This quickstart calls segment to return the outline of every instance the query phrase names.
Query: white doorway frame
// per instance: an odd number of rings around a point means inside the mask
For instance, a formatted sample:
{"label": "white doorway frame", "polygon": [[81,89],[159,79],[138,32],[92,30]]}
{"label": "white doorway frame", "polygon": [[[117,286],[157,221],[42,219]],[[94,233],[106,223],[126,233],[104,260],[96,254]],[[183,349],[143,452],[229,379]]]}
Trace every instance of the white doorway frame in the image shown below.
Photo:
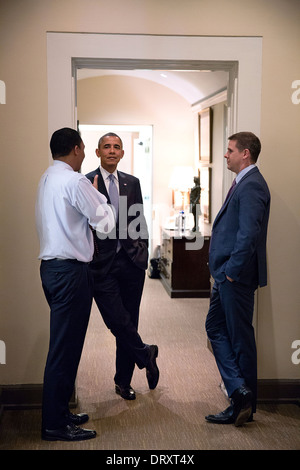
{"label": "white doorway frame", "polygon": [[[228,133],[244,130],[249,130],[260,136],[261,108],[262,53],[262,37],[220,37],[198,36],[168,36],[160,35],[67,33],[47,32],[48,99],[48,131],[49,139],[56,129],[67,126],[77,128],[76,97],[76,70],[80,67],[91,68],[160,69],[181,70],[190,69],[199,70],[203,69],[229,71],[228,96],[229,117],[228,122]],[[230,179],[224,181],[224,189],[230,186]]]}

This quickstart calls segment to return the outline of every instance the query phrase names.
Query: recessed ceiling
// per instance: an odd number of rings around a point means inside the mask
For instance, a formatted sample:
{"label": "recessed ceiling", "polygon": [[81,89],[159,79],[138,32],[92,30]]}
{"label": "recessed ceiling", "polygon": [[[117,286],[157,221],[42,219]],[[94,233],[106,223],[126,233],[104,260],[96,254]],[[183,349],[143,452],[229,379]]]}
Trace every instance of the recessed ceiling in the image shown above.
{"label": "recessed ceiling", "polygon": [[228,71],[194,70],[146,70],[142,69],[130,70],[96,69],[81,68],[77,70],[77,79],[79,80],[99,76],[115,75],[136,77],[153,81],[169,88],[180,95],[192,105],[210,96],[227,88],[228,78]]}

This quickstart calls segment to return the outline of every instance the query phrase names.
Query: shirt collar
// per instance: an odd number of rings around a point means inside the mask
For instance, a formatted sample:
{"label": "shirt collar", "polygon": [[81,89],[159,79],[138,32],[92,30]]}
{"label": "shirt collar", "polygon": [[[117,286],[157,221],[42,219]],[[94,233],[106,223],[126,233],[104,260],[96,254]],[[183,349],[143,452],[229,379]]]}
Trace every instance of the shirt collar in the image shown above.
{"label": "shirt collar", "polygon": [[65,162],[61,160],[54,159],[53,162],[53,166],[62,166],[66,168],[67,169],[74,171],[72,167],[68,164]]}
{"label": "shirt collar", "polygon": [[247,172],[256,167],[256,165],[254,164],[252,164],[248,166],[247,167],[240,171],[236,177],[236,183],[240,183],[239,182]]}
{"label": "shirt collar", "polygon": [[[109,172],[101,166],[101,163],[99,167],[99,168],[103,178],[105,181],[108,178],[111,173]],[[118,177],[117,168],[112,174],[114,175],[118,182]]]}

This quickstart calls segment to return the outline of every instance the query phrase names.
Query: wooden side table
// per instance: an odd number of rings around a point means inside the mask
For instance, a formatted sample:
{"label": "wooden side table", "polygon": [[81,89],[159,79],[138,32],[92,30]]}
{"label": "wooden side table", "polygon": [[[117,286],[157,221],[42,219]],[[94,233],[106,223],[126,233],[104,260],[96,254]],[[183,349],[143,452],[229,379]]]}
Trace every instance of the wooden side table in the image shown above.
{"label": "wooden side table", "polygon": [[204,235],[203,234],[189,231],[182,234],[174,230],[162,230],[162,239],[160,268],[161,280],[170,297],[176,298],[193,297],[202,298],[210,296],[210,275],[208,265],[208,258],[210,238],[210,231],[207,227],[208,234]]}

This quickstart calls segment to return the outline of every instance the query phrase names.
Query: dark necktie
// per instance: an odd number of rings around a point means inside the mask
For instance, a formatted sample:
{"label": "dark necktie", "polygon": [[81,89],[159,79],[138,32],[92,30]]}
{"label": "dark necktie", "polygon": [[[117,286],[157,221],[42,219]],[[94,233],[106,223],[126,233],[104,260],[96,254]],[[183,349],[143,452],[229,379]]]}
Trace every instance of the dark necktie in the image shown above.
{"label": "dark necktie", "polygon": [[223,205],[225,205],[225,204],[233,191],[235,186],[236,186],[236,179],[234,179],[230,188],[228,192],[224,202]]}
{"label": "dark necktie", "polygon": [[115,216],[117,220],[119,205],[119,195],[118,190],[115,183],[114,178],[115,178],[113,174],[110,174],[109,177],[109,195],[111,203],[115,210]]}

